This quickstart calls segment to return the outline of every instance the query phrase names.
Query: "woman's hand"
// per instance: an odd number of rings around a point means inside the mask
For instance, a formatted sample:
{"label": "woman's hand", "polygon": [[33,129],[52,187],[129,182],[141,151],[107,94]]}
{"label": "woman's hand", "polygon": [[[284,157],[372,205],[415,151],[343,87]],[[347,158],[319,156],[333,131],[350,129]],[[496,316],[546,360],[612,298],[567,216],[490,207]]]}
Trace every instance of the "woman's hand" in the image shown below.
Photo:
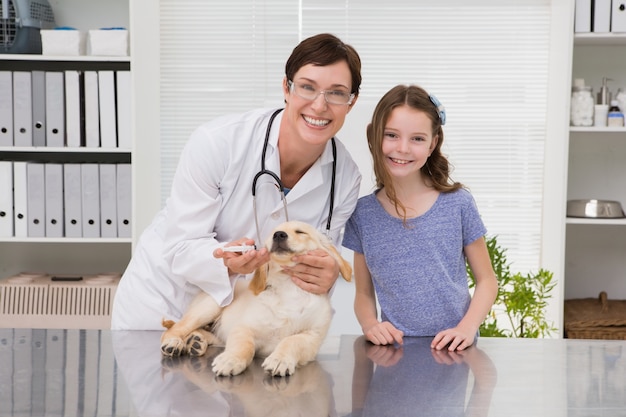
{"label": "woman's hand", "polygon": [[291,267],[283,267],[283,271],[291,276],[293,282],[299,287],[306,291],[316,294],[327,294],[333,286],[337,279],[339,274],[339,266],[337,261],[329,254],[323,250],[314,250],[302,255],[295,256],[291,259],[297,264]]}
{"label": "woman's hand", "polygon": [[[253,272],[259,267],[265,264],[269,261],[269,251],[264,247],[258,250],[250,250],[246,252],[229,252],[225,251],[220,248],[214,250],[213,255],[215,258],[222,259],[224,264],[228,269],[230,274],[249,274]],[[225,245],[225,247],[231,246],[254,245],[254,240],[247,238],[242,238]]]}

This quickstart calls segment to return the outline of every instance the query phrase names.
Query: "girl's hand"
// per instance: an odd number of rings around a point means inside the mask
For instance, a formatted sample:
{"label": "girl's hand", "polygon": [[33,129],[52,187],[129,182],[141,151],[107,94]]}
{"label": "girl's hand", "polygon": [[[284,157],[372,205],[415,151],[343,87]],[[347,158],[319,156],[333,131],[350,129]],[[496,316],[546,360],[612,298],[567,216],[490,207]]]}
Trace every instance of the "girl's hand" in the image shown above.
{"label": "girl's hand", "polygon": [[476,329],[464,329],[457,326],[457,327],[441,331],[434,337],[431,343],[431,348],[438,350],[441,350],[447,347],[448,351],[463,350],[472,345],[476,335]]}
{"label": "girl's hand", "polygon": [[403,332],[399,330],[389,322],[385,321],[386,322],[380,322],[364,330],[364,334],[369,341],[376,345],[386,345],[395,343],[402,344],[403,342]]}
{"label": "girl's hand", "polygon": [[293,282],[299,287],[306,291],[316,294],[327,294],[336,282],[339,274],[339,266],[337,261],[324,250],[313,250],[304,255],[295,256],[292,260],[297,264],[291,267],[283,267],[283,271],[287,274],[291,276]]}
{"label": "girl's hand", "polygon": [[398,347],[391,345],[370,345],[366,348],[367,356],[371,361],[377,365],[385,367],[390,367],[395,365],[399,362],[403,355],[403,347]]}
{"label": "girl's hand", "polygon": [[[244,253],[238,252],[230,252],[224,251],[220,248],[214,250],[213,255],[215,258],[222,259],[224,264],[228,269],[230,274],[249,274],[255,271],[255,270],[269,261],[269,254],[266,248],[264,247],[259,250],[250,250]],[[243,238],[236,241],[230,242],[224,246],[229,246],[254,245],[254,240],[247,238]]]}

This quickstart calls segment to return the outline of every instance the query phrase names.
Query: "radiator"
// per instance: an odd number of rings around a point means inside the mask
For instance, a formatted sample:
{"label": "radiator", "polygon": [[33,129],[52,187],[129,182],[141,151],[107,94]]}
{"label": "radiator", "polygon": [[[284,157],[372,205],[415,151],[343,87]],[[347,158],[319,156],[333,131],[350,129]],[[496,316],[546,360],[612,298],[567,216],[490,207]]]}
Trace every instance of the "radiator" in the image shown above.
{"label": "radiator", "polygon": [[112,304],[116,289],[120,278],[120,274],[112,273],[85,276],[67,275],[57,275],[30,273],[22,273],[0,281],[0,328],[39,328],[62,329],[110,329]]}

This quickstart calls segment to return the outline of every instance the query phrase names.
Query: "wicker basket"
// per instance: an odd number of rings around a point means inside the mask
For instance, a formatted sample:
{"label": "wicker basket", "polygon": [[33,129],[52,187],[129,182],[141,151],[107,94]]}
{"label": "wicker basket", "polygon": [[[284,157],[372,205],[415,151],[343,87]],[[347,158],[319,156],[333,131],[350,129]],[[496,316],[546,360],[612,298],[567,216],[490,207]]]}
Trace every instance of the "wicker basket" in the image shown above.
{"label": "wicker basket", "polygon": [[565,300],[564,307],[564,318],[565,338],[590,339],[609,339],[626,340],[626,300],[609,300],[605,291],[600,293],[598,298],[575,299]]}

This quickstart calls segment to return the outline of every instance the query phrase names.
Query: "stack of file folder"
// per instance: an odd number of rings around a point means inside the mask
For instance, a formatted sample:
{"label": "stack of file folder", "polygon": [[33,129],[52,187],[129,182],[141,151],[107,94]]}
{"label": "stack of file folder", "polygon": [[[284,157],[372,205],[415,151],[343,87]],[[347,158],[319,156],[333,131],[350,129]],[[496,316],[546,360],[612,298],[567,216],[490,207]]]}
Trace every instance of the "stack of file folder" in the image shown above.
{"label": "stack of file folder", "polygon": [[131,165],[126,163],[49,163],[14,161],[0,161],[0,237],[47,237],[58,238],[62,237],[85,238],[131,238],[131,228],[132,208]]}
{"label": "stack of file folder", "polygon": [[66,147],[117,148],[130,151],[132,145],[131,130],[131,79],[129,70],[111,70],[89,71],[67,70],[65,71],[0,71],[0,146],[33,147]]}
{"label": "stack of file folder", "polygon": [[132,415],[131,402],[127,387],[118,370],[112,346],[113,342],[111,331],[97,330],[31,329],[15,329],[2,331],[3,342],[0,346],[0,387],[0,415],[5,416],[125,416]]}

